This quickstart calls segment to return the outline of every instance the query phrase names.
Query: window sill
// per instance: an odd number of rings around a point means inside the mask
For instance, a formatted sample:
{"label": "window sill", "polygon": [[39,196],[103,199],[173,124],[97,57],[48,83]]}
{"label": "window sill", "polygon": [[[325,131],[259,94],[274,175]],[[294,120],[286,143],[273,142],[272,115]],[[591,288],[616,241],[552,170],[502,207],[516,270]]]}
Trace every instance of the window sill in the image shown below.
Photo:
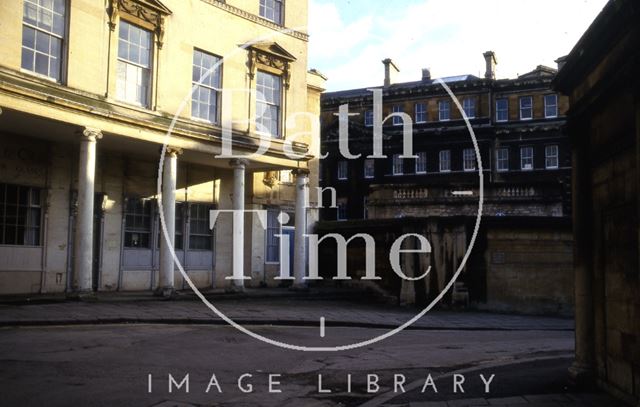
{"label": "window sill", "polygon": [[36,72],[28,70],[29,69],[20,68],[20,72],[26,75],[39,79],[56,84],[61,85],[63,85],[62,81]]}
{"label": "window sill", "polygon": [[204,119],[196,117],[191,116],[190,119],[195,122],[207,125],[215,126],[219,126],[219,122],[218,121],[214,122]]}
{"label": "window sill", "polygon": [[45,246],[41,245],[25,245],[7,244],[0,244],[0,247],[22,248],[32,248],[34,249],[39,248],[41,249]]}

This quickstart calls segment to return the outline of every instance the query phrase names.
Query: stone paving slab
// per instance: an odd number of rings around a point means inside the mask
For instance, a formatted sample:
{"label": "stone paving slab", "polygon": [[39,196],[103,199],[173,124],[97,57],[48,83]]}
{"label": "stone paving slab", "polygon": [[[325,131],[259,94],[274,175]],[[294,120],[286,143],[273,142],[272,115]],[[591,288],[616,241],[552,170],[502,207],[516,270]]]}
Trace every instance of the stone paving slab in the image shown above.
{"label": "stone paving slab", "polygon": [[[194,323],[225,324],[223,320],[199,301],[158,301],[78,302],[60,302],[48,304],[13,305],[0,305],[0,326],[112,323]],[[212,298],[211,302],[229,317],[243,323],[270,324],[317,325],[321,317],[325,318],[326,326],[347,326],[381,328],[396,327],[412,319],[420,310],[381,304],[347,301],[306,301],[297,299],[271,298],[262,299],[225,300],[218,303]],[[573,320],[563,318],[498,314],[479,312],[432,311],[414,323],[410,329],[492,330],[574,330]]]}
{"label": "stone paving slab", "polygon": [[402,405],[392,404],[385,404],[381,407],[483,407],[490,406],[517,407],[626,407],[625,404],[603,393],[581,393],[579,394],[562,394],[540,395],[532,395],[502,398],[485,399],[477,398],[446,401],[414,402]]}

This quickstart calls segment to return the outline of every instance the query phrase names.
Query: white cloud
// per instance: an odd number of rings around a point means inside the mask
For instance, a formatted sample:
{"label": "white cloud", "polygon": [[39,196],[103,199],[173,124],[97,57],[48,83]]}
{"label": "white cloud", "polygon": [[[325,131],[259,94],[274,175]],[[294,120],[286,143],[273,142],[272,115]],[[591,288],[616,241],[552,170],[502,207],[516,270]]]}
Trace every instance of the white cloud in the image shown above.
{"label": "white cloud", "polygon": [[[399,81],[419,80],[421,67],[430,67],[434,76],[449,76],[463,74],[483,75],[484,70],[483,51],[494,50],[498,58],[498,77],[512,77],[530,71],[540,64],[555,66],[554,60],[568,53],[607,1],[604,0],[426,0],[407,5],[399,12],[360,16],[352,21],[346,21],[340,14],[340,7],[347,7],[338,0],[311,0],[310,15],[310,65],[326,73],[329,78],[328,86],[330,90],[346,89],[382,84],[382,59],[391,56],[401,69]],[[389,2],[391,7],[398,2]]]}

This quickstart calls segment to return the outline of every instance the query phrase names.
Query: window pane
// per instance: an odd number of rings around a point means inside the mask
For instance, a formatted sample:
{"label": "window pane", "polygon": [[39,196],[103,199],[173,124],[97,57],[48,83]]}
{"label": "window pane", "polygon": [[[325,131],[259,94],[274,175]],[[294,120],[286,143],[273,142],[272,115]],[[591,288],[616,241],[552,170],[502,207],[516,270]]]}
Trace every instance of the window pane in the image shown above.
{"label": "window pane", "polygon": [[29,47],[27,48],[35,49],[35,30],[29,27],[25,26],[23,26],[23,38],[22,43],[24,47]]}
{"label": "window pane", "polygon": [[49,69],[49,61],[47,56],[43,54],[40,53],[36,53],[35,64],[35,72],[36,72],[43,75],[48,75]]}
{"label": "window pane", "polygon": [[34,52],[28,49],[23,48],[22,53],[21,67],[25,69],[33,71],[34,69]]}

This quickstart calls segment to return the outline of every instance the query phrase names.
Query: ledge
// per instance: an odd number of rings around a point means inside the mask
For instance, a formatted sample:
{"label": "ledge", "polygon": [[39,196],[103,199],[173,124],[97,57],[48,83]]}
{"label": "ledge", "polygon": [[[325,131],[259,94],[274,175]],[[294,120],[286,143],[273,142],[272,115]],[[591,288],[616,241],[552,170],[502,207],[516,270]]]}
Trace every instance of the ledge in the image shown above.
{"label": "ledge", "polygon": [[201,0],[213,6],[250,21],[283,33],[292,37],[308,42],[309,40],[309,35],[305,33],[298,31],[279,25],[261,17],[226,3],[222,0]]}

